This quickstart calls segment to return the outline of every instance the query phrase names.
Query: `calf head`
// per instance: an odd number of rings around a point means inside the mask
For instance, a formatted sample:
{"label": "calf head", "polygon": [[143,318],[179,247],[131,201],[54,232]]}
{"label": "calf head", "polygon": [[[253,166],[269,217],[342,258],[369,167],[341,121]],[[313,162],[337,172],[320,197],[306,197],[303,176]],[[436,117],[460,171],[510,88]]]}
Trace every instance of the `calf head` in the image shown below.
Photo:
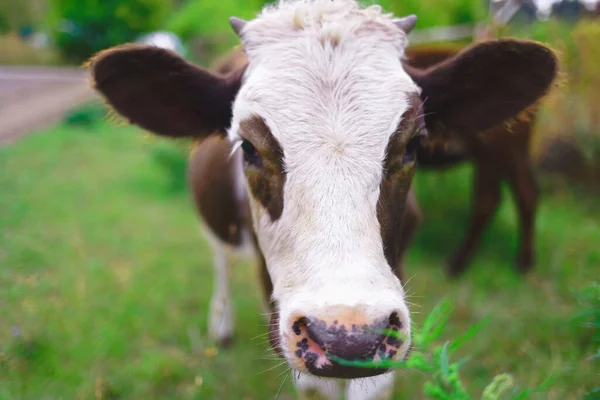
{"label": "calf head", "polygon": [[254,229],[274,286],[273,299],[276,305],[270,332],[272,345],[295,369],[321,376],[352,378],[382,373],[384,369],[353,368],[340,360],[392,360],[405,358],[410,344],[410,319],[401,282],[392,272],[398,256],[396,249],[405,200],[415,168],[415,154],[424,137],[453,129],[481,130],[491,128],[536,102],[548,89],[556,73],[556,59],[546,47],[530,42],[502,40],[476,44],[436,67],[424,71],[410,70],[401,63],[415,16],[395,20],[376,6],[362,8],[351,0],[284,1],[267,8],[250,23],[233,18],[232,23],[244,46],[248,63],[226,75],[217,75],[190,64],[169,51],[151,47],[125,45],[101,53],[90,62],[93,83],[117,112],[143,128],[162,136],[202,138],[215,132],[227,133],[237,151],[243,151],[243,164]]}

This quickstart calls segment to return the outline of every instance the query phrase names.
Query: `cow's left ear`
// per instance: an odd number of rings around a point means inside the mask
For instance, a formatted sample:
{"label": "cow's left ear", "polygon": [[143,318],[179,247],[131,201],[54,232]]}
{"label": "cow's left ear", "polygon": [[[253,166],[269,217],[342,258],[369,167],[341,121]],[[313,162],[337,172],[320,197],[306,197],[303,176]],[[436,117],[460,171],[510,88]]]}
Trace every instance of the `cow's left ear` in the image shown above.
{"label": "cow's left ear", "polygon": [[549,48],[534,42],[509,39],[502,39],[477,44],[465,49],[456,55],[426,70],[421,70],[405,65],[405,69],[422,90],[421,96],[424,102],[424,110],[427,127],[433,133],[441,129],[479,131],[493,127],[515,116],[536,102],[547,93],[556,77],[558,69],[558,60]]}
{"label": "cow's left ear", "polygon": [[153,46],[123,45],[102,52],[91,59],[88,65],[93,85],[116,111],[131,122],[158,135],[173,137],[202,137],[229,126],[232,114],[232,104],[240,88],[244,68],[229,72],[226,76],[211,73],[188,62],[173,52]]}

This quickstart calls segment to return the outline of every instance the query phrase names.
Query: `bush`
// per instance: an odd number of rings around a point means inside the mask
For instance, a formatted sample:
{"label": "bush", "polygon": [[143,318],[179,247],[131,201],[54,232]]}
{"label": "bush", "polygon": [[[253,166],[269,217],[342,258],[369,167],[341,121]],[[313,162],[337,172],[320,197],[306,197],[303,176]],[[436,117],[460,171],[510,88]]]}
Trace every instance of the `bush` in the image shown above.
{"label": "bush", "polygon": [[418,21],[415,29],[422,29],[431,27],[452,25],[469,23],[473,23],[484,20],[487,16],[486,3],[479,0],[407,0],[400,2],[396,0],[378,0],[376,1],[363,1],[364,4],[375,3],[380,4],[385,11],[390,12],[399,17],[410,14],[414,14],[418,16]]}
{"label": "bush", "polygon": [[163,26],[171,10],[171,0],[51,0],[51,12],[50,17],[56,45],[65,61],[79,63],[85,60],[98,51],[116,45],[132,41],[137,35],[159,29]]}
{"label": "bush", "polygon": [[246,19],[253,19],[266,3],[270,2],[266,0],[249,0],[242,2],[235,0],[205,1],[203,0],[188,0],[172,14],[167,24],[168,29],[174,32],[184,40],[189,40],[196,36],[203,36],[208,37],[212,35],[221,35],[225,33],[230,33],[231,29],[228,21],[229,17],[234,16]]}
{"label": "bush", "polygon": [[[265,4],[271,2],[267,0],[246,0],[242,2],[238,0],[222,0],[218,1],[194,0],[187,0],[172,14],[167,23],[166,28],[180,37],[185,43],[195,43],[193,52],[199,63],[208,63],[216,57],[226,52],[239,43],[239,39],[235,36],[228,22],[229,17],[236,16],[245,19],[255,18]],[[199,43],[203,47],[200,49],[196,48]]]}

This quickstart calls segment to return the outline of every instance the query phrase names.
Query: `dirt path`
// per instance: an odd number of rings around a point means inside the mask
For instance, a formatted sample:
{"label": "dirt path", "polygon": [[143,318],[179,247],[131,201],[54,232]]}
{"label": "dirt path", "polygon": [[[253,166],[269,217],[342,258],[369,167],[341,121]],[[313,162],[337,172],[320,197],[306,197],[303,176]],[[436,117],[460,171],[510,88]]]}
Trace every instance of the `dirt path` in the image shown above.
{"label": "dirt path", "polygon": [[87,78],[83,69],[71,68],[27,67],[0,67],[0,146],[4,146],[27,134],[44,128],[49,125],[57,122],[73,107],[93,98],[95,94],[88,86]]}

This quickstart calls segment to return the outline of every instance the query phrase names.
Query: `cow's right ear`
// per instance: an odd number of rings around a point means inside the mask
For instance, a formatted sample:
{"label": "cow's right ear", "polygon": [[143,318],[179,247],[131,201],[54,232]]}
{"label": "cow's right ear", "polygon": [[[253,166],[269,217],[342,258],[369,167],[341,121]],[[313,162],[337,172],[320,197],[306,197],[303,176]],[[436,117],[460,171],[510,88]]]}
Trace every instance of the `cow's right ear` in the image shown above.
{"label": "cow's right ear", "polygon": [[512,39],[499,39],[474,44],[455,55],[425,70],[421,70],[404,65],[406,71],[421,89],[426,124],[430,134],[437,134],[444,131],[465,132],[477,132],[489,129],[513,118],[539,101],[552,87],[558,73],[558,59],[550,48],[535,42]]}
{"label": "cow's right ear", "polygon": [[229,127],[232,114],[232,104],[241,85],[243,70],[233,71],[226,76],[220,76],[193,65],[171,51],[152,46],[123,45],[103,51],[90,60],[89,69],[93,85],[116,111],[132,123],[159,135],[173,137],[204,137],[215,131]]}

